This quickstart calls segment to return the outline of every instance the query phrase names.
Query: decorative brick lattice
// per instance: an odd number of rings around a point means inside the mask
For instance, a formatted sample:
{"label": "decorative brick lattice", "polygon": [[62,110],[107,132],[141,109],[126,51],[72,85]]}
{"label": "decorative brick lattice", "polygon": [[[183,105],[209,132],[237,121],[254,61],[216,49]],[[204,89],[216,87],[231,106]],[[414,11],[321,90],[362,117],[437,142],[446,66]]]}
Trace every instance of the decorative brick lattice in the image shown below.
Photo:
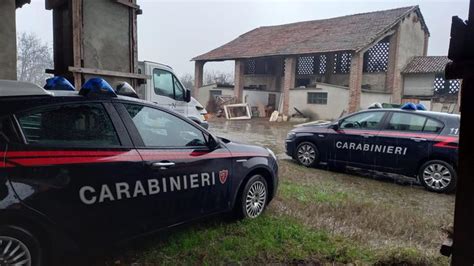
{"label": "decorative brick lattice", "polygon": [[460,80],[445,80],[443,76],[438,74],[435,78],[433,86],[434,86],[434,91],[435,95],[442,96],[457,95],[459,92],[461,85],[461,84]]}
{"label": "decorative brick lattice", "polygon": [[255,74],[256,72],[256,60],[254,59],[248,59],[247,61],[246,59],[245,70],[245,74]]}
{"label": "decorative brick lattice", "polygon": [[302,57],[298,57],[297,68],[297,74],[300,75],[313,75],[314,73],[314,56],[300,56]]}
{"label": "decorative brick lattice", "polygon": [[320,55],[319,58],[319,62],[318,66],[319,64],[318,73],[320,74],[324,74],[326,73],[327,63],[326,64],[327,59],[326,55]]}
{"label": "decorative brick lattice", "polygon": [[350,68],[351,60],[352,56],[351,53],[335,53],[334,56],[334,66],[333,73],[341,73],[343,74],[348,73],[350,72]]}
{"label": "decorative brick lattice", "polygon": [[386,72],[388,67],[389,47],[389,43],[388,39],[384,39],[369,49],[364,55],[364,72]]}

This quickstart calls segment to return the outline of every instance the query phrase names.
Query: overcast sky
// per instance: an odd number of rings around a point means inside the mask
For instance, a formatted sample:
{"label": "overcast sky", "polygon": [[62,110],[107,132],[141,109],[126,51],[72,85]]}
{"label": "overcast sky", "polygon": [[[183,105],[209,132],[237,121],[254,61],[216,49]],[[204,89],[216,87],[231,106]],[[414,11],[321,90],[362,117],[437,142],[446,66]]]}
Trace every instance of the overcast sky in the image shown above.
{"label": "overcast sky", "polygon": [[[138,46],[139,60],[155,61],[171,65],[179,75],[187,73],[194,73],[194,63],[189,60],[194,57],[217,47],[256,27],[327,18],[358,13],[395,8],[414,5],[419,5],[431,34],[428,55],[447,55],[451,20],[452,16],[457,15],[467,20],[468,10],[468,0],[429,0],[401,0],[397,1],[383,0],[315,0],[311,1],[295,0],[248,0],[244,1],[228,0],[201,1],[179,0],[170,1],[154,0],[137,0],[144,13],[138,17]],[[17,32],[33,32],[39,35],[46,41],[52,44],[52,13],[44,9],[44,0],[32,0],[31,5],[26,5],[17,11]],[[205,64],[205,70],[217,70],[229,72],[233,72],[233,62],[209,63]]]}

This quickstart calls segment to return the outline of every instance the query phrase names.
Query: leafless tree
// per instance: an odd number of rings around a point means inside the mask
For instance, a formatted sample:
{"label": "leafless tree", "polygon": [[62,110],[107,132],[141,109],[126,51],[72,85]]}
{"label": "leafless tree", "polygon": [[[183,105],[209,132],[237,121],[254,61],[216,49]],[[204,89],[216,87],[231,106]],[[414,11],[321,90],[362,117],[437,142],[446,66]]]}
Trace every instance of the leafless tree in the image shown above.
{"label": "leafless tree", "polygon": [[219,71],[213,71],[215,70],[211,71],[206,71],[204,74],[204,84],[211,84],[215,83],[226,84],[231,84],[235,81],[233,79],[234,77],[232,73],[228,73]]}
{"label": "leafless tree", "polygon": [[51,75],[45,73],[45,69],[51,68],[53,67],[52,50],[48,43],[43,43],[41,39],[36,34],[28,33],[23,33],[19,36],[17,45],[18,57],[17,76],[18,80],[30,82],[42,86],[45,84],[45,80]]}
{"label": "leafless tree", "polygon": [[189,89],[193,89],[194,85],[194,78],[191,74],[187,73],[183,75],[180,78],[181,83],[183,84],[185,88]]}

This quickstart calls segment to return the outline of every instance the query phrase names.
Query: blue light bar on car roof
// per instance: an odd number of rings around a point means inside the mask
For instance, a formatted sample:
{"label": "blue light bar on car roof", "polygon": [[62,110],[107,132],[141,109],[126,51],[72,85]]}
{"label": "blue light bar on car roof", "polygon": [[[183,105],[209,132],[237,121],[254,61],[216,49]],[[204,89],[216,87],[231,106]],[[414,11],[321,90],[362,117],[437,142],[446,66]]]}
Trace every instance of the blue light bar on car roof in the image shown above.
{"label": "blue light bar on car roof", "polygon": [[416,106],[417,110],[424,111],[426,111],[427,110],[425,106],[423,104],[420,103],[416,104]]}
{"label": "blue light bar on car roof", "polygon": [[54,90],[71,91],[75,91],[75,89],[73,85],[66,79],[64,77],[58,76],[56,76],[52,78],[48,78],[46,81],[46,86],[45,84],[44,89],[49,90]]}
{"label": "blue light bar on car roof", "polygon": [[79,92],[80,95],[87,96],[102,96],[117,97],[117,95],[115,91],[104,79],[100,78],[91,78],[84,84]]}
{"label": "blue light bar on car roof", "polygon": [[400,108],[403,110],[413,110],[413,111],[417,110],[417,108],[415,104],[410,102],[406,103]]}

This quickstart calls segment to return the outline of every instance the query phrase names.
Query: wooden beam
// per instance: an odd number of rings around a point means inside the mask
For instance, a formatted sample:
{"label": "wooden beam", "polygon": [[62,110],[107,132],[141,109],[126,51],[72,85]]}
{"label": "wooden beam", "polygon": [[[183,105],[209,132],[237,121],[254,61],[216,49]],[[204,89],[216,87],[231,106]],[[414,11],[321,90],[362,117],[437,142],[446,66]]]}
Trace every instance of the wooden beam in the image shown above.
{"label": "wooden beam", "polygon": [[45,3],[45,9],[50,10],[55,9],[62,6],[67,3],[66,0],[46,0]]}
{"label": "wooden beam", "polygon": [[135,9],[139,10],[140,8],[140,6],[134,3],[130,2],[127,0],[114,0],[118,3],[129,7]]}
{"label": "wooden beam", "polygon": [[100,76],[121,77],[134,79],[138,79],[142,80],[151,79],[151,76],[147,75],[131,73],[122,72],[106,70],[87,68],[83,68],[73,67],[71,66],[68,68],[70,72],[76,73],[94,75]]}

